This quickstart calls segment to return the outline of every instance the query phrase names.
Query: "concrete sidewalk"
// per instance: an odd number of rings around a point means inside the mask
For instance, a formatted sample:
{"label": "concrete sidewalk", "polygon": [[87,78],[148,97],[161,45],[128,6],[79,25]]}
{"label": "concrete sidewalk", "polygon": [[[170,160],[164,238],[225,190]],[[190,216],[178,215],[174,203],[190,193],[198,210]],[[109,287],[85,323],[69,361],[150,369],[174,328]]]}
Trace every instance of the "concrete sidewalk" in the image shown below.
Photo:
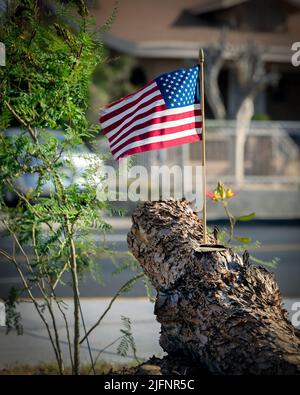
{"label": "concrete sidewalk", "polygon": [[[137,348],[138,358],[147,359],[153,355],[162,356],[163,352],[159,345],[159,336],[160,326],[156,321],[153,312],[154,305],[146,298],[119,298],[98,328],[89,337],[94,359],[102,349],[119,337],[122,326],[120,317],[123,315],[131,319],[133,333]],[[37,364],[41,362],[54,362],[54,355],[47,334],[36,312],[30,303],[23,303],[20,307],[23,320],[24,334],[19,337],[14,331],[6,336],[4,327],[0,327],[0,368],[18,364]],[[109,298],[82,298],[82,308],[87,328],[91,327],[106,308],[110,300]],[[118,342],[101,354],[100,360],[116,362],[126,362],[134,360],[131,354],[126,359],[117,354]],[[67,362],[68,360],[68,349],[66,341],[66,333],[62,319],[59,319],[58,329],[61,337],[61,346]],[[284,299],[285,307],[292,317],[292,306],[294,302],[300,303],[300,299]],[[87,363],[90,361],[86,342],[82,348],[82,361]],[[72,303],[71,299],[64,299],[70,308],[65,312],[71,321],[73,316]],[[59,312],[55,312],[59,318]],[[83,327],[80,331],[83,335]]]}
{"label": "concrete sidewalk", "polygon": [[[120,298],[114,303],[112,308],[98,328],[93,332],[89,338],[93,356],[94,359],[101,350],[111,343],[121,335],[120,330],[122,328],[121,317],[122,315],[130,318],[132,325],[132,330],[136,344],[138,357],[145,360],[155,354],[159,356],[164,354],[158,343],[160,326],[156,321],[153,312],[154,305],[145,298]],[[19,336],[15,332],[11,332],[7,336],[5,327],[0,327],[0,368],[17,364],[27,364],[31,365],[43,362],[54,362],[55,358],[47,334],[39,317],[31,303],[22,303],[19,309],[21,313],[24,330],[24,334]],[[91,327],[101,315],[107,306],[110,300],[109,298],[82,298],[82,308],[87,329]],[[133,357],[131,351],[126,359],[117,354],[118,341],[114,345],[103,352],[98,360],[117,362],[124,362],[133,361]],[[63,353],[68,362],[68,348],[66,340],[66,333],[63,321],[60,317],[58,320],[58,330],[61,337],[61,345]],[[85,341],[82,346],[82,362],[90,362],[87,345]],[[65,312],[71,322],[73,318],[72,300],[65,299],[70,308]],[[61,317],[59,311],[56,311],[56,316]],[[80,334],[84,334],[83,327]]]}

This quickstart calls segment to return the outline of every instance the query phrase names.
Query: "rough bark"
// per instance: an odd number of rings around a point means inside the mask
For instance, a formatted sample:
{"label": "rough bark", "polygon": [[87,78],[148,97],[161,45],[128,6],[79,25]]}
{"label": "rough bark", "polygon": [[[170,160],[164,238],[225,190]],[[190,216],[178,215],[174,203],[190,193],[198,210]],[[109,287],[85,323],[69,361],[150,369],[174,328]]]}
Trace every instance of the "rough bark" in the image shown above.
{"label": "rough bark", "polygon": [[[282,301],[278,286],[273,275],[263,267],[254,266],[231,250],[203,253],[195,252],[195,247],[202,243],[203,227],[196,213],[185,200],[171,200],[147,202],[137,208],[133,215],[133,224],[128,236],[129,248],[149,277],[157,291],[157,295],[154,313],[161,324],[160,344],[168,354],[168,360],[188,360],[193,368],[197,365],[200,370],[204,368],[211,373],[226,374],[300,374],[300,340],[295,329],[289,321],[287,313],[282,307]],[[207,235],[210,243],[216,242],[212,235]]]}

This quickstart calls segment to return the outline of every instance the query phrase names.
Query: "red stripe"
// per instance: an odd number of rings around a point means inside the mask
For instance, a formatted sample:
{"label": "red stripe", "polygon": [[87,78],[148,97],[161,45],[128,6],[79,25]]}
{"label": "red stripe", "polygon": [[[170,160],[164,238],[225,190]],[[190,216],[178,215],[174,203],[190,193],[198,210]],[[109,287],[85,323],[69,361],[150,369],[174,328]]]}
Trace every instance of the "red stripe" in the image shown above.
{"label": "red stripe", "polygon": [[108,133],[107,132],[107,129],[111,127],[111,126],[114,128],[121,124],[123,122],[124,122],[125,117],[128,118],[138,112],[140,109],[145,107],[146,106],[150,105],[158,100],[161,100],[162,98],[163,97],[159,94],[160,95],[156,96],[144,103],[142,103],[135,109],[121,118],[121,119],[115,122],[107,127],[105,127],[102,129],[104,134]]}
{"label": "red stripe", "polygon": [[[145,112],[144,112],[140,114],[136,114],[130,121],[125,123],[118,133],[122,131],[125,127],[139,119],[141,119],[149,115],[158,111],[162,111],[167,109],[166,104],[162,104],[151,108]],[[114,129],[120,125],[124,122],[124,119],[121,119],[113,124],[108,126],[104,128],[104,134],[106,134]],[[140,109],[140,108],[135,110],[132,114],[132,115]],[[155,97],[155,100],[151,100],[151,102],[155,102],[157,100]],[[129,119],[130,115],[126,115],[126,119],[128,117]],[[149,105],[149,103],[146,104]]]}
{"label": "red stripe", "polygon": [[145,88],[153,83],[155,81],[151,81],[149,82],[145,85],[134,92],[127,95],[113,102],[106,106],[106,108],[110,108],[116,104],[117,104],[124,100],[133,96]]}
{"label": "red stripe", "polygon": [[118,157],[114,159],[119,159],[127,156],[144,152],[172,147],[178,145],[195,142],[198,141],[202,140],[202,136],[201,134],[197,134],[176,139],[177,140],[171,140],[160,142],[147,144],[145,145],[129,149],[129,150],[123,153]]}
{"label": "red stripe", "polygon": [[[100,117],[100,121],[101,123],[123,112],[137,104],[144,98],[155,92],[159,93],[160,95],[160,91],[157,86],[154,86],[153,88],[146,92],[136,99],[131,102],[126,104],[121,107],[114,110]],[[143,105],[145,105],[144,102]]]}
{"label": "red stripe", "polygon": [[[114,141],[113,144],[117,143],[133,132],[134,132],[143,128],[149,126],[161,123],[178,120],[183,119],[194,116],[194,117],[198,116],[197,112],[199,112],[196,110],[192,110],[185,112],[181,113],[162,116],[153,118],[133,127]],[[109,141],[113,140],[116,136],[111,136],[113,137],[109,139]],[[123,128],[117,133],[121,133],[124,128]]]}
{"label": "red stripe", "polygon": [[195,128],[202,128],[202,122],[193,122],[188,124],[172,127],[146,132],[140,135],[131,138],[116,148],[115,149],[111,148],[111,151],[113,155],[120,150],[133,142],[140,141],[142,142],[145,139],[156,136],[161,136],[175,133],[188,130]]}

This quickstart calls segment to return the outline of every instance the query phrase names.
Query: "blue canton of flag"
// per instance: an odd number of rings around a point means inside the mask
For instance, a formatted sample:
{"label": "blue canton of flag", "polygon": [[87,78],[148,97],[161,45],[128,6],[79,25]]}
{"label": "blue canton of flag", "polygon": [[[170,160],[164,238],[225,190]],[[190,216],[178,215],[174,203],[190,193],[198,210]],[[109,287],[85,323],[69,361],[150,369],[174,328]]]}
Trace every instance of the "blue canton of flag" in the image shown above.
{"label": "blue canton of flag", "polygon": [[179,69],[175,71],[161,75],[155,80],[161,92],[166,104],[168,108],[175,108],[182,107],[194,104],[200,102],[199,87],[199,66],[197,65],[193,67],[188,69]]}

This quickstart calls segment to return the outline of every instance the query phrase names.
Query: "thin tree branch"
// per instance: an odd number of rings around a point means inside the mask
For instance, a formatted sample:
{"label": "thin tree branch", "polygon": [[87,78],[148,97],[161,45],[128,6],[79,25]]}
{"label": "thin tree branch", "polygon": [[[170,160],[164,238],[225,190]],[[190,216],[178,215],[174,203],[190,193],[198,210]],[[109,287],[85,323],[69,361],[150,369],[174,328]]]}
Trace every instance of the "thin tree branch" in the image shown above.
{"label": "thin tree branch", "polygon": [[[97,356],[94,361],[94,364],[95,366],[101,354],[105,351],[112,346],[124,336],[121,335],[102,349],[101,349],[97,355]],[[93,367],[91,367],[88,373],[89,375],[93,368]]]}
{"label": "thin tree branch", "polygon": [[[52,321],[55,338],[56,346],[57,353],[59,358],[59,365],[60,373],[63,374],[63,370],[64,370],[62,354],[60,346],[59,335],[57,328],[56,321],[51,304],[51,303],[42,284],[41,285],[39,281],[38,280],[37,285],[45,301]],[[18,246],[20,250],[25,258],[27,265],[28,269],[33,276],[34,272],[31,266],[30,261],[27,254],[23,248],[15,232],[13,232],[5,221],[3,221],[9,231],[13,237],[15,242]]]}
{"label": "thin tree branch", "polygon": [[109,304],[103,313],[97,321],[89,330],[85,336],[80,340],[80,344],[87,338],[96,327],[98,327],[101,322],[111,308],[114,302],[133,281],[135,281],[144,276],[144,273],[142,272],[132,278],[122,285],[115,295],[114,295]]}
{"label": "thin tree branch", "polygon": [[7,259],[13,262],[14,261],[12,257],[5,252],[4,250],[0,249],[0,254],[1,254]]}
{"label": "thin tree branch", "polygon": [[32,293],[30,288],[23,274],[22,270],[21,270],[17,261],[13,255],[11,258],[20,277],[24,287],[28,294],[30,299],[34,305],[38,314],[40,317],[46,328],[51,344],[55,354],[56,359],[59,366],[59,358],[58,351],[56,348],[52,334],[48,323],[46,319],[40,309],[39,305],[36,300]]}
{"label": "thin tree branch", "polygon": [[38,143],[38,141],[34,131],[31,127],[31,126],[26,123],[15,111],[7,101],[4,101],[4,102],[6,106],[9,110],[14,116],[28,131],[35,143]]}
{"label": "thin tree branch", "polygon": [[61,306],[61,301],[58,300],[54,290],[52,287],[52,294],[57,306],[61,313],[63,317],[65,324],[66,331],[67,335],[67,339],[68,343],[69,354],[72,370],[74,369],[74,365],[72,351],[71,344],[71,340],[69,326],[66,316],[66,315]]}

